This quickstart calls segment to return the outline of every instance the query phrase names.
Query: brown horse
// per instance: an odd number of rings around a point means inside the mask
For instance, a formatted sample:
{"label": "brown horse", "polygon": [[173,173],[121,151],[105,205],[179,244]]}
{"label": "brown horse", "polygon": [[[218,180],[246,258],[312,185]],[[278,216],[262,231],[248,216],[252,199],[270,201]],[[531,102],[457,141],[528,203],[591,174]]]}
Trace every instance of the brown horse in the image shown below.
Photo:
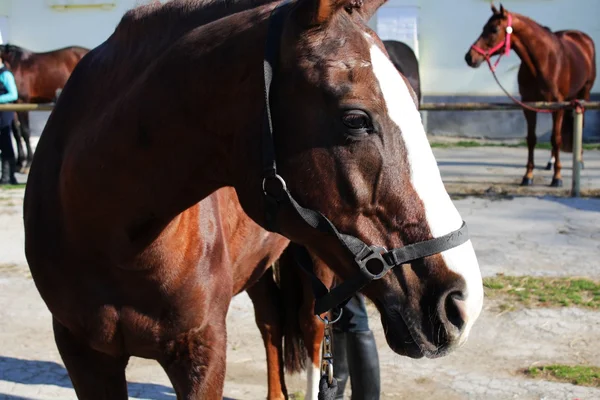
{"label": "brown horse", "polygon": [[[347,284],[364,293],[378,306],[390,347],[399,354],[415,357],[441,357],[464,343],[482,307],[483,291],[478,262],[461,218],[445,190],[417,110],[414,93],[389,60],[377,35],[365,25],[383,1],[300,0],[281,5],[274,3],[175,0],[141,7],[127,13],[109,39],[86,55],[76,67],[46,125],[34,157],[24,201],[25,250],[34,282],[52,315],[55,340],[79,399],[127,399],[125,368],[131,355],[157,360],[165,370],[180,399],[221,399],[226,355],[226,315],[232,296],[254,285],[292,240],[331,268]],[[263,329],[266,341],[278,333]]]}
{"label": "brown horse", "polygon": [[[76,65],[89,50],[83,47],[71,46],[47,52],[36,53],[11,44],[0,45],[0,55],[14,75],[19,95],[19,103],[52,103],[56,97],[57,90],[63,88]],[[28,112],[18,112],[13,124],[12,130],[16,141],[18,154],[17,167],[22,172],[27,172],[31,164],[33,156],[30,141],[30,128]],[[21,140],[26,144],[27,155],[25,155]]]}
{"label": "brown horse", "polygon": [[[492,15],[485,25],[481,34],[464,58],[469,66],[477,68],[487,57],[509,51],[512,41],[512,46],[522,62],[518,74],[519,91],[524,102],[546,101],[567,101],[579,99],[589,100],[590,92],[596,77],[595,46],[593,40],[585,33],[575,30],[566,30],[553,32],[549,29],[522,15],[508,11],[501,5],[499,10],[492,4]],[[571,113],[559,110],[553,113],[552,148],[552,157],[555,161],[553,178],[550,186],[562,187],[560,150],[572,152],[573,118]],[[521,185],[533,185],[534,151],[537,140],[535,131],[537,116],[535,111],[524,109],[527,126],[528,159],[526,172]]]}

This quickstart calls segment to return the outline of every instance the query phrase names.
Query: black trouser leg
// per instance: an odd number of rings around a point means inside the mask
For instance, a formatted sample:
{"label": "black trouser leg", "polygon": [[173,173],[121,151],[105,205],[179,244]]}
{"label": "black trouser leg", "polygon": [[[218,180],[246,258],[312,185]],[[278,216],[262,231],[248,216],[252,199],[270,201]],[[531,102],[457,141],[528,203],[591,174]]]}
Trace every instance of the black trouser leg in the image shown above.
{"label": "black trouser leg", "polygon": [[11,139],[11,126],[0,127],[0,151],[1,155],[0,158],[2,162],[2,175],[0,178],[0,184],[17,184],[17,182],[14,173],[15,173],[16,165],[15,155]]}

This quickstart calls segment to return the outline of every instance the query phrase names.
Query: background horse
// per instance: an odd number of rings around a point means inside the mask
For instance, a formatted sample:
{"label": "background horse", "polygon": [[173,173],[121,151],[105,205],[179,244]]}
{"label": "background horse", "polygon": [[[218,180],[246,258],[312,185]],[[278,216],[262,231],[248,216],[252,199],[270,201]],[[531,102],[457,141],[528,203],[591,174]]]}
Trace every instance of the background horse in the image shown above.
{"label": "background horse", "polygon": [[[542,101],[559,102],[578,99],[589,100],[590,92],[596,77],[595,44],[589,35],[576,30],[565,30],[554,32],[527,17],[507,10],[501,5],[499,10],[492,4],[492,15],[485,25],[481,34],[464,58],[469,66],[476,68],[488,57],[503,52],[511,45],[521,60],[518,76],[519,91],[523,101],[528,102]],[[557,110],[553,115],[552,144],[552,156],[555,160],[553,178],[550,186],[562,187],[560,150],[572,152],[573,128],[573,117],[571,111]],[[536,130],[537,115],[535,111],[524,109],[527,126],[528,159],[526,172],[521,185],[533,185],[534,149],[537,141]],[[507,29],[512,32],[511,37],[507,39]]]}
{"label": "background horse", "polygon": [[420,86],[420,77],[418,59],[410,46],[402,42],[393,40],[384,40],[383,43],[390,59],[398,71],[404,75],[408,80],[416,94],[420,105],[422,98]]}
{"label": "background horse", "polygon": [[[14,75],[19,95],[19,103],[50,103],[55,100],[57,90],[63,88],[76,65],[89,50],[83,47],[71,46],[47,52],[36,53],[12,44],[0,45],[0,55]],[[30,133],[29,112],[18,112],[13,124],[12,130],[16,141],[18,154],[17,167],[20,172],[27,172],[32,162],[33,154],[30,142]],[[27,156],[23,151],[22,140],[26,144]]]}
{"label": "background horse", "polygon": [[[483,288],[477,259],[461,218],[445,189],[422,125],[414,93],[389,60],[377,35],[365,25],[384,1],[300,0],[282,4],[273,17],[271,12],[280,3],[177,1],[155,3],[127,12],[110,38],[83,58],[68,81],[39,141],[24,198],[25,251],[35,285],[52,315],[55,341],[78,397],[127,399],[125,369],[131,355],[157,360],[170,378],[179,399],[222,398],[226,351],[226,317],[232,296],[252,286],[292,241],[323,262],[347,283],[370,275],[374,280],[359,289],[377,305],[390,347],[400,356],[438,358],[464,344],[482,308]],[[425,248],[436,250],[406,261],[403,251]],[[384,266],[382,248],[396,250],[387,253]],[[272,76],[271,90],[264,88]]]}

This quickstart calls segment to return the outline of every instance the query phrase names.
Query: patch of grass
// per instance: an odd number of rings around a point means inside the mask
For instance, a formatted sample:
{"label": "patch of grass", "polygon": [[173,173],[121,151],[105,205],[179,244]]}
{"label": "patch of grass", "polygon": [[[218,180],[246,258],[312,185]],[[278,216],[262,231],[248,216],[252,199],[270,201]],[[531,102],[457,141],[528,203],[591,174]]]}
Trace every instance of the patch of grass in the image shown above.
{"label": "patch of grass", "polygon": [[305,394],[301,391],[296,391],[298,392],[291,393],[289,397],[290,399],[291,400],[304,400],[305,398]]}
{"label": "patch of grass", "polygon": [[556,365],[540,366],[531,367],[525,370],[525,374],[531,376],[532,378],[536,378],[566,382],[581,386],[600,387],[600,368],[593,366],[574,366],[555,364]]}
{"label": "patch of grass", "polygon": [[[600,283],[591,280],[580,278],[553,278],[522,276],[510,276],[499,275],[483,279],[486,296],[491,297],[503,296],[513,301],[529,307],[563,307],[576,306],[596,309],[600,309]],[[507,304],[504,309],[510,309]]]}
{"label": "patch of grass", "polygon": [[460,141],[452,143],[450,143],[434,142],[430,144],[432,148],[440,148],[461,147],[481,147],[485,145],[481,143],[476,141],[471,141],[473,140],[468,141],[464,140],[466,141]]}
{"label": "patch of grass", "polygon": [[0,186],[0,188],[7,190],[20,189],[24,189],[26,185],[27,184],[18,184],[16,185],[4,185]]}

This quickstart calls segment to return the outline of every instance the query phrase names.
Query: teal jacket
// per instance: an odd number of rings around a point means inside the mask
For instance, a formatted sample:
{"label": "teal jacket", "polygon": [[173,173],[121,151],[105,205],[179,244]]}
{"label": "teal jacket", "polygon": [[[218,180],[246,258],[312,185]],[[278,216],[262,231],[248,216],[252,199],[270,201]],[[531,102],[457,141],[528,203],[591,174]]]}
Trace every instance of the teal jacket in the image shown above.
{"label": "teal jacket", "polygon": [[[4,103],[8,103],[15,102],[18,98],[18,93],[14,77],[12,73],[4,66],[0,66],[0,104]],[[10,111],[2,111],[0,114],[0,128],[4,128],[11,125],[13,121],[14,117],[14,112]]]}
{"label": "teal jacket", "polygon": [[18,93],[14,76],[10,71],[2,67],[0,70],[0,82],[5,89],[0,88],[0,104],[13,102],[18,99]]}

